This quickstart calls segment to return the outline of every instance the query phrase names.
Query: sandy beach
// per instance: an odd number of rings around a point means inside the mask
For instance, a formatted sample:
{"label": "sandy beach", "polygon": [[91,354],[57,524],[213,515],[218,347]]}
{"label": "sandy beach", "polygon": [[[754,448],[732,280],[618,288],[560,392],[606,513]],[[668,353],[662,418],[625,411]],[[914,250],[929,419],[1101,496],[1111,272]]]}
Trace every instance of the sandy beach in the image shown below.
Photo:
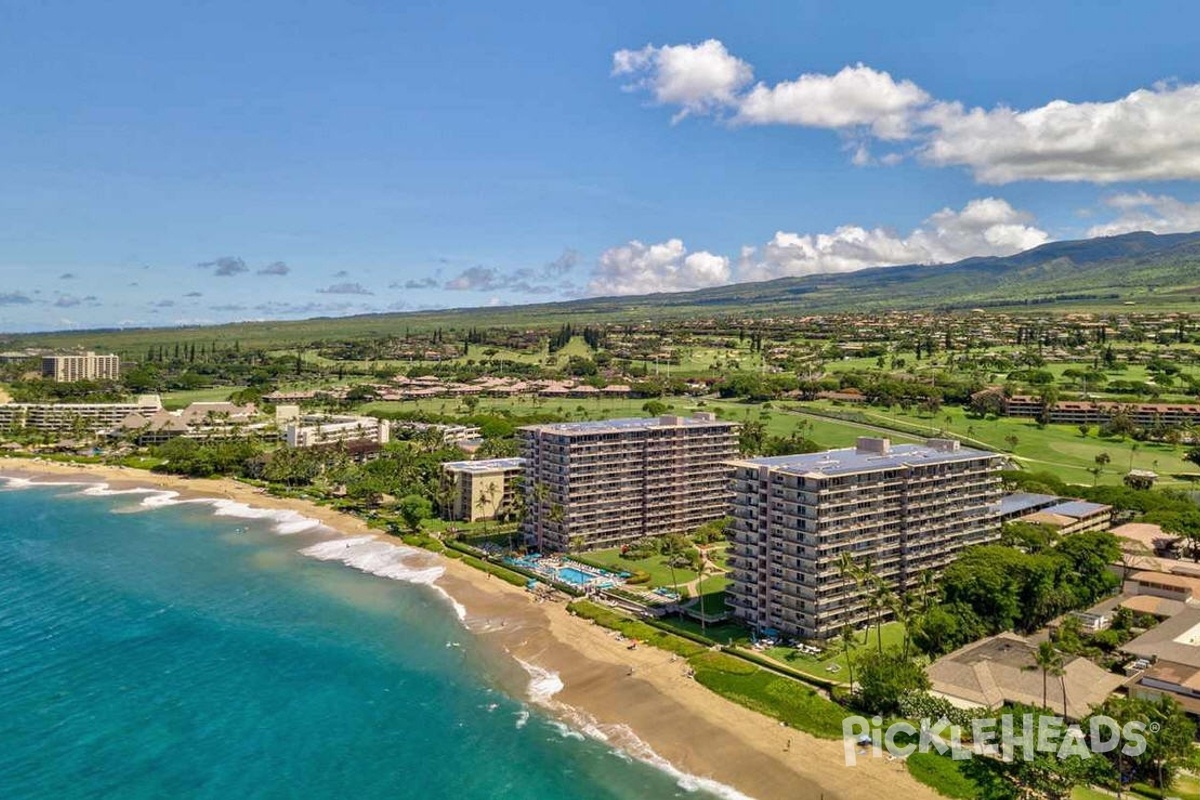
{"label": "sandy beach", "polygon": [[[867,758],[854,767],[845,767],[842,742],[817,739],[721,698],[685,676],[685,663],[649,646],[630,651],[612,632],[569,614],[561,603],[536,602],[529,593],[452,559],[438,558],[445,571],[437,584],[467,610],[466,625],[500,656],[507,653],[506,689],[527,697],[528,674],[514,658],[557,674],[563,688],[545,702],[549,712],[575,727],[584,728],[639,757],[651,759],[646,748],[683,773],[708,778],[756,798],[871,798],[891,795],[909,798],[935,798],[940,796],[911,777],[901,763]],[[230,480],[184,479],[125,468],[0,458],[0,476],[105,482],[113,488],[143,487],[177,492],[186,497],[222,498],[261,508],[293,510],[343,534],[386,536],[369,528],[361,520],[306,501],[273,497],[255,488]]]}

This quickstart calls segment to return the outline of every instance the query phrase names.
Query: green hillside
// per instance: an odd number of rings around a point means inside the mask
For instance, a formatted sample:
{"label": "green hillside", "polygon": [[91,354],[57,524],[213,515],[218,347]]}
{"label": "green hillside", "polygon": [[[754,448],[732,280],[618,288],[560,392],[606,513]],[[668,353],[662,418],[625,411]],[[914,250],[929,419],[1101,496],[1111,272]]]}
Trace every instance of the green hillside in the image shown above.
{"label": "green hillside", "polygon": [[[379,337],[440,327],[495,326],[547,326],[605,320],[636,320],[707,315],[801,314],[846,311],[1044,307],[1048,308],[1114,307],[1130,303],[1143,307],[1189,306],[1200,301],[1200,233],[1164,235],[1134,233],[1121,236],[1053,243],[1008,257],[973,258],[947,265],[919,265],[872,268],[850,273],[817,275],[732,285],[680,293],[586,299],[547,304],[326,318],[299,321],[238,323],[220,326],[170,329],[171,342],[239,341],[249,347],[315,342],[322,339]],[[99,347],[131,351],[161,340],[162,333],[149,328],[0,336],[0,346],[39,344],[61,347]]]}

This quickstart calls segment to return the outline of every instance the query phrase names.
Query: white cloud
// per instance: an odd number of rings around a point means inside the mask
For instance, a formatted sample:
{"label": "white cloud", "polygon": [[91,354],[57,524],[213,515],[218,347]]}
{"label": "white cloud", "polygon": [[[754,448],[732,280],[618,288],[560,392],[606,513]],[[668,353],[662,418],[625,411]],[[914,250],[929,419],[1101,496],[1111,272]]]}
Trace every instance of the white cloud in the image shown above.
{"label": "white cloud", "polygon": [[328,287],[316,289],[317,293],[328,294],[359,295],[372,295],[373,292],[364,287],[360,283],[354,282],[343,282],[333,284]]}
{"label": "white cloud", "polygon": [[621,50],[614,53],[612,74],[634,76],[636,81],[626,87],[631,90],[644,89],[649,90],[658,103],[681,106],[675,120],[692,113],[710,113],[735,103],[736,92],[752,80],[753,72],[749,65],[729,53],[720,41],[711,39],[699,44],[656,47],[649,45],[639,50]]}
{"label": "white cloud", "polygon": [[1088,237],[1117,235],[1137,231],[1149,231],[1159,234],[1200,231],[1200,202],[1188,203],[1167,195],[1150,195],[1144,192],[1115,194],[1104,201],[1107,206],[1119,212],[1118,216],[1111,221],[1094,226],[1087,233]]}
{"label": "white cloud", "polygon": [[817,273],[846,272],[876,266],[947,263],[973,256],[993,256],[1008,255],[1040,245],[1049,240],[1048,234],[1033,225],[1031,215],[1013,208],[1005,201],[994,197],[971,200],[960,212],[947,208],[937,212],[905,237],[881,228],[868,229],[855,225],[841,226],[831,233],[801,234],[780,231],[761,248],[744,248],[738,266],[739,280],[760,280]]}
{"label": "white cloud", "polygon": [[1134,180],[1200,179],[1200,84],[1174,86],[1162,85],[1137,91],[1111,102],[1073,103],[1058,99],[1044,106],[1021,112],[1001,106],[989,111],[977,108],[965,110],[958,103],[938,103],[924,117],[932,129],[921,156],[931,164],[967,166],[982,183],[1002,183],[1030,179],[1105,183]]}
{"label": "white cloud", "polygon": [[593,295],[621,295],[679,291],[729,283],[731,275],[729,258],[704,251],[689,253],[680,239],[672,239],[662,243],[647,245],[635,240],[623,245],[609,249],[601,255],[588,291]]}
{"label": "white cloud", "polygon": [[[776,124],[835,130],[884,141],[909,142],[926,165],[965,167],[982,183],[1002,184],[1023,180],[1076,181],[1099,183],[1139,180],[1200,179],[1200,84],[1157,84],[1107,102],[1074,102],[1058,100],[1023,111],[1000,105],[989,110],[936,99],[911,80],[900,79],[861,63],[843,68],[834,75],[810,73],[772,85],[761,82],[751,86],[753,67],[730,53],[719,40],[704,43],[618,51],[614,56],[614,74],[636,77],[626,89],[650,91],[657,103],[679,107],[675,119],[694,113],[728,114],[734,122],[750,125]],[[863,142],[847,148],[855,165],[896,163],[904,154],[892,152],[874,160]]]}
{"label": "white cloud", "polygon": [[900,139],[909,136],[911,113],[929,102],[929,95],[910,80],[895,81],[889,73],[875,70],[860,63],[855,66],[847,66],[834,75],[804,74],[794,81],[785,81],[772,86],[760,83],[739,99],[737,121],[753,124],[782,124],[835,129],[868,126],[881,139]]}

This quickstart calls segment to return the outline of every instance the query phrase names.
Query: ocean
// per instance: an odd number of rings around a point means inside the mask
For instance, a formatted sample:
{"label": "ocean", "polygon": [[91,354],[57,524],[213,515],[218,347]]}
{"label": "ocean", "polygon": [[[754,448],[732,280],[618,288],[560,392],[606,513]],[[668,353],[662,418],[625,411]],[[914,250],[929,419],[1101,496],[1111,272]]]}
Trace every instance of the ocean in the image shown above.
{"label": "ocean", "polygon": [[532,700],[550,698],[558,678],[527,664],[531,677],[525,697],[512,697],[501,688],[497,658],[467,631],[453,602],[431,584],[440,571],[432,556],[383,543],[343,537],[291,512],[269,512],[229,503],[178,503],[162,493],[112,493],[101,489],[0,479],[0,798],[442,798],[703,798],[737,793],[680,776],[652,758],[638,758],[563,723]]}

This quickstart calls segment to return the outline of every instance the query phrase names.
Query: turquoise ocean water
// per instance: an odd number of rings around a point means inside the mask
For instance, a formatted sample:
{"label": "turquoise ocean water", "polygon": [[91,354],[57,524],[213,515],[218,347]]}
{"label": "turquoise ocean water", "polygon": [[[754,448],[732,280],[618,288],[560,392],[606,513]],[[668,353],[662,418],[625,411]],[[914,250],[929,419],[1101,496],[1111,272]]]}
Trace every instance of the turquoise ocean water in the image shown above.
{"label": "turquoise ocean water", "polygon": [[433,588],[396,579],[428,580],[429,572],[400,565],[376,544],[350,540],[358,566],[384,575],[365,574],[342,563],[347,541],[286,515],[248,520],[248,511],[200,504],[143,506],[149,495],[84,495],[78,487],[7,484],[0,478],[0,798],[462,798],[627,798],[712,797],[668,773],[578,733],[497,688],[492,660],[465,630],[452,605]]}

